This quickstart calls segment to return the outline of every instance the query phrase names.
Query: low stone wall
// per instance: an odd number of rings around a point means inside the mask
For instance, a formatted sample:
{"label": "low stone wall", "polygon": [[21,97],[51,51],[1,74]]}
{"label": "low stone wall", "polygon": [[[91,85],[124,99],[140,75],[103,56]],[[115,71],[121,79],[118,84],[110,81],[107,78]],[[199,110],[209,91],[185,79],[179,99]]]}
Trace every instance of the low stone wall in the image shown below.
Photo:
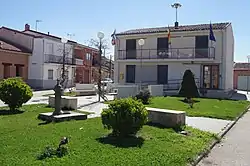
{"label": "low stone wall", "polygon": [[[77,98],[75,97],[66,96],[62,96],[61,103],[61,108],[65,108],[71,110],[77,110]],[[56,96],[52,95],[50,96],[49,97],[49,106],[54,108],[55,106],[55,97]]]}
{"label": "low stone wall", "polygon": [[178,111],[162,109],[155,108],[151,108],[147,107],[146,109],[148,110],[148,116],[149,122],[150,122],[162,125],[165,127],[167,127],[171,128],[181,126],[186,124],[186,113],[183,111]]}
{"label": "low stone wall", "polygon": [[113,87],[113,89],[117,89],[118,93],[117,91],[117,95],[116,98],[125,98],[129,97],[134,96],[139,93],[139,86],[137,85],[115,85],[117,86]]}
{"label": "low stone wall", "polygon": [[149,93],[150,91],[151,96],[163,96],[163,85],[149,85],[148,87]]}

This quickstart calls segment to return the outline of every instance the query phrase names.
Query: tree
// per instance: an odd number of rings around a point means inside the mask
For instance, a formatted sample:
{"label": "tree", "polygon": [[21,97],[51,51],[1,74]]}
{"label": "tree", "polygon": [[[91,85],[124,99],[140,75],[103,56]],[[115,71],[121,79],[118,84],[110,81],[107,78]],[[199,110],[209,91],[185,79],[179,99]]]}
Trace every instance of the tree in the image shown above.
{"label": "tree", "polygon": [[187,69],[189,70],[186,70],[183,76],[183,79],[181,85],[181,89],[179,91],[179,95],[184,97],[188,100],[190,100],[190,99],[195,97],[199,97],[199,94],[198,89],[195,82],[194,75],[191,70]]}

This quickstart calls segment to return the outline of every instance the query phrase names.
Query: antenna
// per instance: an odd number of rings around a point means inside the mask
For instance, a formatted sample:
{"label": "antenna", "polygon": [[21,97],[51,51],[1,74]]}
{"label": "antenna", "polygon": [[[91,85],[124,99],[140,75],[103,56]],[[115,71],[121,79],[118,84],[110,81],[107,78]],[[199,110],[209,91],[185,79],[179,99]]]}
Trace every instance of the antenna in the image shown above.
{"label": "antenna", "polygon": [[35,28],[37,32],[37,27],[39,22],[42,22],[42,20],[36,20]]}
{"label": "antenna", "polygon": [[71,37],[76,35],[75,34],[69,33],[67,33],[68,38],[71,39],[73,38]]}

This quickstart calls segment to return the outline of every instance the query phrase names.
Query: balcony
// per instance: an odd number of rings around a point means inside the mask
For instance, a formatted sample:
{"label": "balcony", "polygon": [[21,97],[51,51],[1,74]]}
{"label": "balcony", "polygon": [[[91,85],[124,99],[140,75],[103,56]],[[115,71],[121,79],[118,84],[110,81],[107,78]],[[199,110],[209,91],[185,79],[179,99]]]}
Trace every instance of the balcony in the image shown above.
{"label": "balcony", "polygon": [[183,48],[155,49],[146,49],[128,50],[118,50],[118,60],[135,59],[214,59],[215,57],[215,49],[214,47],[210,47],[210,48],[199,49],[195,48]]}
{"label": "balcony", "polygon": [[[63,56],[50,55],[46,54],[48,55],[45,55],[45,63],[50,63],[63,64]],[[76,59],[74,58],[65,57],[65,64],[70,65],[76,65]]]}

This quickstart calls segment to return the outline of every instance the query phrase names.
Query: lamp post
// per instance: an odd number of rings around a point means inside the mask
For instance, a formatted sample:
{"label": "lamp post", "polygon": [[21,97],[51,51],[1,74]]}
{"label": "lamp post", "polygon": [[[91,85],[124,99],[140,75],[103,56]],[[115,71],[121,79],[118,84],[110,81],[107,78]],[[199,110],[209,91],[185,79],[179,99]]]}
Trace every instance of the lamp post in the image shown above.
{"label": "lamp post", "polygon": [[[247,95],[249,92],[249,76],[247,74]],[[250,69],[249,65],[250,61],[250,55],[247,56],[248,62],[248,71]]]}
{"label": "lamp post", "polygon": [[140,65],[140,92],[142,89],[141,85],[142,87],[142,77],[141,79],[142,75],[142,48],[145,43],[145,40],[144,39],[140,39],[139,38],[138,43],[140,47],[141,52]]}
{"label": "lamp post", "polygon": [[104,33],[102,32],[98,32],[97,36],[99,39],[99,70],[98,85],[98,100],[100,103],[102,90],[101,87],[101,61],[102,57],[101,59],[102,53],[102,40],[104,37]]}
{"label": "lamp post", "polygon": [[178,23],[178,7],[179,9],[182,5],[179,3],[175,3],[171,5],[171,7],[176,9],[176,20],[175,25],[179,24]]}
{"label": "lamp post", "polygon": [[61,85],[64,81],[65,77],[65,54],[66,56],[65,49],[65,43],[67,43],[67,39],[63,38],[62,37],[61,41],[63,44],[63,66],[62,71],[63,69],[62,74],[62,78],[61,82],[60,79],[57,79],[57,83],[54,88],[55,94],[55,109],[53,113],[53,115],[58,115],[63,114],[63,113],[61,109],[61,98],[63,90]]}

